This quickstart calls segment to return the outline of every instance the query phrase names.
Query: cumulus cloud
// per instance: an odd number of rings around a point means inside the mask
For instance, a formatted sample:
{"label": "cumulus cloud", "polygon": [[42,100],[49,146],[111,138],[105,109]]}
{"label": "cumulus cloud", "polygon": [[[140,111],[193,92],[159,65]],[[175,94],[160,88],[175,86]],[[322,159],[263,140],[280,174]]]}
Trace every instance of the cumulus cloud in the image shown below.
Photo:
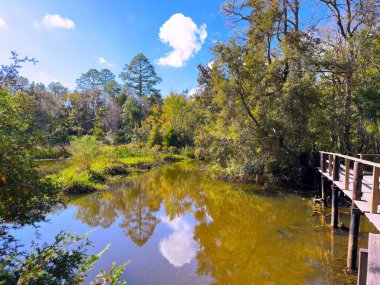
{"label": "cumulus cloud", "polygon": [[168,224],[174,231],[174,232],[167,237],[160,241],[159,246],[160,251],[163,256],[175,267],[181,267],[191,262],[196,255],[197,249],[198,247],[196,243],[193,238],[193,230],[189,223],[185,221],[180,217],[173,220],[169,220],[168,217],[163,217],[162,220]]}
{"label": "cumulus cloud", "polygon": [[101,57],[98,58],[98,63],[103,64],[107,64],[107,60],[105,58]]}
{"label": "cumulus cloud", "polygon": [[52,28],[69,29],[74,29],[75,27],[75,23],[70,19],[61,17],[60,15],[56,14],[55,15],[47,14],[42,20],[40,23],[36,22],[32,22],[37,29],[41,26],[48,28]]}
{"label": "cumulus cloud", "polygon": [[173,50],[169,52],[166,56],[159,58],[156,62],[157,64],[162,66],[181,67],[193,56],[200,50],[207,36],[206,24],[203,24],[198,27],[190,17],[186,17],[181,13],[176,13],[169,18],[160,28],[159,37],[162,42],[168,44]]}
{"label": "cumulus cloud", "polygon": [[8,27],[6,21],[4,19],[0,18],[0,30],[6,30]]}

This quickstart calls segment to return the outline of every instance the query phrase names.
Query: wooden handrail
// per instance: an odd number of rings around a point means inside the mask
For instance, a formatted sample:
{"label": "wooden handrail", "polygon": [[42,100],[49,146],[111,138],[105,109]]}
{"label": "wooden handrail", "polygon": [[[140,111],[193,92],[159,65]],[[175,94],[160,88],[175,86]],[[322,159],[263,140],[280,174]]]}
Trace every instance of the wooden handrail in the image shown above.
{"label": "wooden handrail", "polygon": [[352,161],[356,161],[366,165],[369,165],[375,167],[380,168],[380,163],[377,163],[366,160],[361,159],[350,156],[345,155],[337,153],[328,152],[322,151],[319,152],[325,154],[334,156],[334,155],[338,156],[342,158],[348,159]]}

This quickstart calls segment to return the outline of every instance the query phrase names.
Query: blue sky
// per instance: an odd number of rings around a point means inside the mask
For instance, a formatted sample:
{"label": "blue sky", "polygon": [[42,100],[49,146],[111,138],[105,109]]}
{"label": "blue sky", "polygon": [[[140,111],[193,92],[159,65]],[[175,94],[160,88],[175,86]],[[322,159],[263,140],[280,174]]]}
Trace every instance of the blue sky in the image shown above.
{"label": "blue sky", "polygon": [[220,5],[225,1],[219,0],[141,0],[137,1],[127,0],[21,0],[0,0],[0,64],[9,64],[10,51],[15,50],[20,54],[35,57],[39,62],[35,65],[25,65],[21,73],[31,81],[47,83],[58,80],[70,88],[75,88],[75,79],[91,68],[109,68],[116,76],[120,73],[125,63],[129,63],[137,53],[144,53],[154,65],[158,74],[163,80],[159,87],[165,97],[170,91],[179,92],[196,87],[197,67],[199,63],[206,64],[212,60],[210,50],[215,40],[224,40],[231,31],[225,27],[226,20],[220,12]]}

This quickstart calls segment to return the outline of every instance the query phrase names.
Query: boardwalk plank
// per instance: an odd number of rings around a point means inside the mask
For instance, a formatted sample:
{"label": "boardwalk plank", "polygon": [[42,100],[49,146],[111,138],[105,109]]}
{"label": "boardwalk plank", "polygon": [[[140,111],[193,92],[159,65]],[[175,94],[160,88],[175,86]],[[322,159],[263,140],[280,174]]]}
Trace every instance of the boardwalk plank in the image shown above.
{"label": "boardwalk plank", "polygon": [[380,235],[376,234],[371,234],[370,232],[369,236],[368,251],[368,257],[367,278],[367,285],[379,285],[380,283]]}

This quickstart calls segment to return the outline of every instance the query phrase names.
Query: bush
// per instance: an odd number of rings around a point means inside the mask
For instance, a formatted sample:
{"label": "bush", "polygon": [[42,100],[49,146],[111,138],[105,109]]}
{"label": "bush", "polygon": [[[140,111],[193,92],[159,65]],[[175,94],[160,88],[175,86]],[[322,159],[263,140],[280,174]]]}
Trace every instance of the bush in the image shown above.
{"label": "bush", "polygon": [[166,146],[177,146],[178,144],[178,135],[176,131],[172,128],[168,128],[165,132],[163,136],[163,145]]}
{"label": "bush", "polygon": [[73,156],[72,159],[78,168],[82,170],[90,170],[91,164],[100,153],[100,148],[102,144],[93,136],[86,135],[79,138],[75,138],[71,143],[70,147],[70,151]]}

